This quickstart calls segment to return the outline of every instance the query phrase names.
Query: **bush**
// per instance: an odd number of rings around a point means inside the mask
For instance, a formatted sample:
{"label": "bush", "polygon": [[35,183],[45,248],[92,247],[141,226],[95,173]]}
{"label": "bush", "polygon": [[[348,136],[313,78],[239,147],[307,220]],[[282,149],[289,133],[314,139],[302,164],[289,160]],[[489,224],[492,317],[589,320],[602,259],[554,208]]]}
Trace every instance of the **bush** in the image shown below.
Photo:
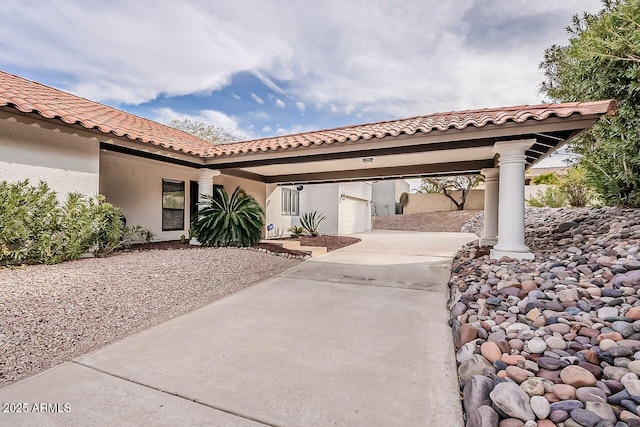
{"label": "bush", "polygon": [[557,175],[553,172],[549,172],[551,173],[542,174],[532,179],[533,184],[538,185],[555,185],[559,184],[559,179]]}
{"label": "bush", "polygon": [[582,207],[591,203],[594,197],[592,189],[587,183],[587,175],[585,169],[579,166],[567,170],[567,175],[562,178],[559,184],[559,188],[564,194],[569,204],[574,207]]}
{"label": "bush", "polygon": [[95,199],[76,193],[70,193],[61,206],[54,193],[44,181],[36,185],[32,185],[26,180],[17,183],[0,182],[0,263],[41,263],[52,264],[67,260],[78,259],[83,253],[93,250],[95,256],[105,256],[117,249],[130,243],[134,239],[148,231],[141,227],[129,228],[125,226],[119,209],[106,202],[102,195]]}
{"label": "bush", "polygon": [[303,228],[313,236],[315,237],[320,236],[319,227],[322,221],[326,219],[323,213],[319,212],[318,209],[310,212],[304,213],[301,217],[300,222]]}
{"label": "bush", "polygon": [[527,201],[530,206],[535,207],[550,207],[555,208],[562,207],[566,205],[566,196],[558,187],[549,185],[544,192],[538,190],[536,194],[531,196]]}
{"label": "bush", "polygon": [[304,228],[302,227],[297,226],[293,226],[288,229],[288,230],[291,234],[289,235],[292,237],[298,238],[302,236],[304,232]]}
{"label": "bush", "polygon": [[223,189],[218,188],[214,196],[204,196],[203,208],[198,213],[191,229],[191,233],[202,245],[219,247],[226,246],[252,246],[258,243],[264,224],[265,215],[262,208],[253,197],[248,195],[238,186],[230,198]]}

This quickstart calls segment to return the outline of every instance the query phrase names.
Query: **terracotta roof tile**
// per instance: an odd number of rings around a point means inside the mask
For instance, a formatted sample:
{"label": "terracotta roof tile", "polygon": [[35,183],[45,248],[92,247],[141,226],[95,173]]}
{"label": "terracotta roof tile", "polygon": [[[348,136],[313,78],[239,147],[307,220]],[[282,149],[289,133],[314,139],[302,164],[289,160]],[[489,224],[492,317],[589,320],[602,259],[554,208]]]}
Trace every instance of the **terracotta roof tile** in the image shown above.
{"label": "terracotta roof tile", "polygon": [[68,124],[79,125],[88,129],[95,129],[103,133],[112,135],[167,148],[177,151],[198,156],[204,157],[213,152],[215,147],[210,143],[189,134],[141,117],[40,84],[5,72],[0,72],[0,106],[9,106],[25,113],[36,113],[47,119],[59,119]]}
{"label": "terracotta roof tile", "polygon": [[411,135],[419,132],[426,133],[451,129],[463,129],[471,126],[482,127],[489,124],[500,125],[510,122],[522,123],[528,120],[540,121],[552,117],[567,117],[574,114],[586,116],[593,115],[614,114],[616,107],[615,101],[610,100],[594,102],[555,104],[524,105],[496,108],[439,113],[423,116],[323,130],[291,135],[260,139],[216,146],[213,156],[237,155],[250,152],[263,152],[318,145],[371,140],[375,138],[383,138],[388,136]]}
{"label": "terracotta roof tile", "polygon": [[158,123],[11,74],[0,72],[0,107],[7,106],[26,113],[36,113],[48,119],[58,119],[73,125],[78,125],[105,133],[202,157],[215,157],[294,149],[305,147],[364,141],[392,136],[407,135],[472,127],[482,127],[490,124],[501,125],[509,122],[522,123],[529,120],[541,121],[551,117],[567,117],[573,115],[591,115],[614,114],[616,107],[615,100],[581,103],[525,105],[474,110],[453,111],[402,119],[350,126],[226,144],[214,145],[189,134]]}

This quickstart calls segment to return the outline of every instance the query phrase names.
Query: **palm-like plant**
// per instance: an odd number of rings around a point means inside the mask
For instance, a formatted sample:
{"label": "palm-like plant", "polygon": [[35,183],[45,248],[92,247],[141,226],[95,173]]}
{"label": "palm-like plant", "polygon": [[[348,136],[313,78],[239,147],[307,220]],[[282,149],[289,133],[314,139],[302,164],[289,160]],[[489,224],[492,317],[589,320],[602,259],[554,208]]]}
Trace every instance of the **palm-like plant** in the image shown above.
{"label": "palm-like plant", "polygon": [[204,196],[203,208],[198,213],[192,225],[192,233],[202,245],[219,247],[226,246],[251,246],[257,244],[261,236],[265,216],[264,211],[254,198],[246,194],[241,188],[237,187],[230,198],[223,189],[217,188],[215,196]]}

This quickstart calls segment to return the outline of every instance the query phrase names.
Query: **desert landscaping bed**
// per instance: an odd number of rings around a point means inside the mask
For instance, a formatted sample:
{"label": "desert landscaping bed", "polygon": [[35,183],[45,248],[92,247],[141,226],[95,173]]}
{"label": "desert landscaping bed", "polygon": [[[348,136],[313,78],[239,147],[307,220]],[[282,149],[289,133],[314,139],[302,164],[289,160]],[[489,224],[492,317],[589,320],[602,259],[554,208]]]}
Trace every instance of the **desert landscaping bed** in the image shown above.
{"label": "desert landscaping bed", "polygon": [[382,216],[374,217],[373,225],[373,229],[414,231],[427,232],[459,232],[466,222],[472,219],[478,212],[474,210],[465,210],[461,211],[430,212],[402,215]]}
{"label": "desert landscaping bed", "polygon": [[298,264],[300,260],[240,249],[191,248],[187,249],[131,251],[106,258],[80,260],[54,265],[43,265],[7,268],[0,268],[0,388],[140,331],[203,306],[221,297],[235,292],[278,274]]}
{"label": "desert landscaping bed", "polygon": [[[533,261],[489,260],[487,249],[477,247],[477,241],[464,247],[453,262],[450,289],[451,324],[453,329],[459,378],[467,427],[489,426],[560,426],[619,427],[640,425],[640,291],[640,210],[609,208],[579,209],[528,209],[526,213],[526,242],[536,255]],[[480,213],[462,230],[480,233],[483,218]]]}

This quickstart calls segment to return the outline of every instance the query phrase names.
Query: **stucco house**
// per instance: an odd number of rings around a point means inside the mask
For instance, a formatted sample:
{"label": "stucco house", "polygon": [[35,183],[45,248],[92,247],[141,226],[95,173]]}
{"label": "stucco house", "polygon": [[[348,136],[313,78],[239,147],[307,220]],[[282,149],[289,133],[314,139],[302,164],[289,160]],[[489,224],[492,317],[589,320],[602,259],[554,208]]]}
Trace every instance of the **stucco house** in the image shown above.
{"label": "stucco house", "polygon": [[524,171],[598,120],[601,115],[615,113],[614,101],[508,107],[443,113],[221,145],[214,145],[173,128],[4,72],[0,72],[0,180],[46,180],[59,194],[74,191],[90,195],[102,192],[111,203],[121,208],[129,223],[145,226],[160,240],[177,239],[188,232],[190,218],[201,195],[213,194],[214,184],[231,191],[239,184],[269,211],[271,205],[283,206],[272,193],[312,183],[338,185],[339,202],[355,199],[370,201],[370,194],[365,194],[366,184],[357,184],[362,190],[347,190],[346,182],[482,172],[487,178],[485,197],[485,227],[482,244],[494,245],[492,255],[525,258],[532,256],[524,243]]}
{"label": "stucco house", "polygon": [[343,183],[334,183],[299,185],[286,185],[276,188],[268,197],[266,203],[266,214],[267,224],[273,225],[267,232],[267,237],[287,236],[290,226],[300,226],[300,217],[303,213],[317,210],[323,213],[326,218],[320,225],[319,231],[325,235],[353,234],[371,230],[371,214],[372,184],[368,182],[347,182]]}

